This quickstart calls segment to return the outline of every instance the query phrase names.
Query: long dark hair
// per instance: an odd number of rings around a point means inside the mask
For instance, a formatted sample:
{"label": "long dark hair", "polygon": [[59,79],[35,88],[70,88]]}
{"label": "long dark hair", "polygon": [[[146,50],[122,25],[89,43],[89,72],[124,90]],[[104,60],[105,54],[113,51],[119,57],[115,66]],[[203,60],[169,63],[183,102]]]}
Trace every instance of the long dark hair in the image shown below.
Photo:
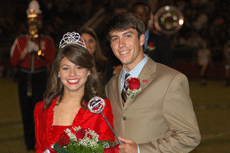
{"label": "long dark hair", "polygon": [[75,64],[87,69],[90,71],[90,75],[89,75],[85,84],[85,87],[84,94],[81,101],[81,106],[86,109],[88,109],[83,104],[84,102],[88,103],[89,100],[96,95],[99,96],[103,97],[102,93],[100,89],[101,88],[99,83],[94,61],[92,56],[88,51],[87,49],[81,46],[73,44],[74,45],[67,45],[64,47],[59,49],[57,53],[53,62],[49,78],[47,85],[47,89],[44,94],[44,98],[45,104],[43,108],[44,109],[49,107],[54,99],[58,96],[59,103],[62,99],[64,91],[64,86],[58,76],[58,74],[60,67],[61,60],[65,57],[70,61]]}

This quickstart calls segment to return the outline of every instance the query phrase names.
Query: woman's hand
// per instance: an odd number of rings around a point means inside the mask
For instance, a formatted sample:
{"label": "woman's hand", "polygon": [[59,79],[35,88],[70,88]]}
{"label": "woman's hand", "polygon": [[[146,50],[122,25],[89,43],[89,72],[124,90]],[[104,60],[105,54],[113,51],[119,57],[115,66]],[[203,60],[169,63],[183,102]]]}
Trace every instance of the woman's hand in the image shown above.
{"label": "woman's hand", "polygon": [[119,72],[122,68],[124,66],[121,65],[117,65],[119,66],[114,66],[113,69],[114,69],[113,74],[114,75]]}

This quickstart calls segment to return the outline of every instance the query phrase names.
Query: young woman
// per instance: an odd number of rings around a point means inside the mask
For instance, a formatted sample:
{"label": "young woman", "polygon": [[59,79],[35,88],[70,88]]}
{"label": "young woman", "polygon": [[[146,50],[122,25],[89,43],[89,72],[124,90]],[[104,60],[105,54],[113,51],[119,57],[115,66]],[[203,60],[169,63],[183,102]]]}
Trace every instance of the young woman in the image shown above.
{"label": "young woman", "polygon": [[[95,69],[93,57],[92,56],[85,47],[84,42],[81,41],[82,38],[77,33],[74,32],[64,35],[59,49],[53,62],[50,77],[47,85],[47,89],[44,96],[44,101],[38,103],[35,107],[35,124],[36,146],[35,144],[36,153],[44,152],[46,150],[52,150],[51,145],[57,142],[60,136],[66,128],[71,128],[80,126],[83,128],[94,130],[99,136],[99,140],[108,140],[115,141],[114,136],[112,132],[101,114],[93,114],[88,110],[87,105],[90,99],[96,95],[102,97],[100,89],[100,85],[98,82],[98,77]],[[105,106],[103,113],[113,128],[113,117],[109,100],[105,98]]]}
{"label": "young woman", "polygon": [[96,70],[99,75],[99,78],[103,86],[102,92],[104,89],[104,87],[106,83],[105,74],[106,76],[106,68],[107,58],[103,55],[99,41],[97,36],[95,32],[90,28],[84,27],[80,32],[81,37],[83,38],[86,44],[86,47],[90,53],[94,58]]}

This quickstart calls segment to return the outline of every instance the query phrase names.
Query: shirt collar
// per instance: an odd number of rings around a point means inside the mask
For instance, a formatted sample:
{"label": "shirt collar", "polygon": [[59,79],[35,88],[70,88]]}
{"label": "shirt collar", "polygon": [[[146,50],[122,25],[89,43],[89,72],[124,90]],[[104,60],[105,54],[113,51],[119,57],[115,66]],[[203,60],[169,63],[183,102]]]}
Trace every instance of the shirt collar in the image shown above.
{"label": "shirt collar", "polygon": [[147,62],[148,61],[148,57],[145,53],[144,56],[144,57],[141,62],[140,62],[129,72],[127,72],[125,68],[123,66],[123,72],[121,78],[121,91],[124,84],[124,82],[125,74],[128,73],[131,75],[130,76],[138,78],[138,77],[144,66]]}

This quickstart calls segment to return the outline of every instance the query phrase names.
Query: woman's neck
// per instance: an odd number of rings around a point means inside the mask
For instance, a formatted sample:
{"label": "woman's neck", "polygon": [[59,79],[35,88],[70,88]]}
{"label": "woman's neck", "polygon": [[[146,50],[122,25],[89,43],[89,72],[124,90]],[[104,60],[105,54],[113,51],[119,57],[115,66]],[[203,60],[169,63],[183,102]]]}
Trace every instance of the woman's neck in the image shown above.
{"label": "woman's neck", "polygon": [[64,104],[64,103],[70,105],[76,105],[76,104],[80,106],[81,105],[81,101],[84,94],[83,92],[78,93],[80,92],[64,92],[61,102]]}
{"label": "woman's neck", "polygon": [[76,116],[76,115],[81,108],[81,100],[83,96],[83,93],[79,94],[81,93],[76,92],[74,93],[64,92],[63,96],[61,100],[60,102],[59,100],[59,104],[54,107],[54,114],[53,121],[53,125],[62,125],[66,126],[68,125],[72,125],[74,120]]}

